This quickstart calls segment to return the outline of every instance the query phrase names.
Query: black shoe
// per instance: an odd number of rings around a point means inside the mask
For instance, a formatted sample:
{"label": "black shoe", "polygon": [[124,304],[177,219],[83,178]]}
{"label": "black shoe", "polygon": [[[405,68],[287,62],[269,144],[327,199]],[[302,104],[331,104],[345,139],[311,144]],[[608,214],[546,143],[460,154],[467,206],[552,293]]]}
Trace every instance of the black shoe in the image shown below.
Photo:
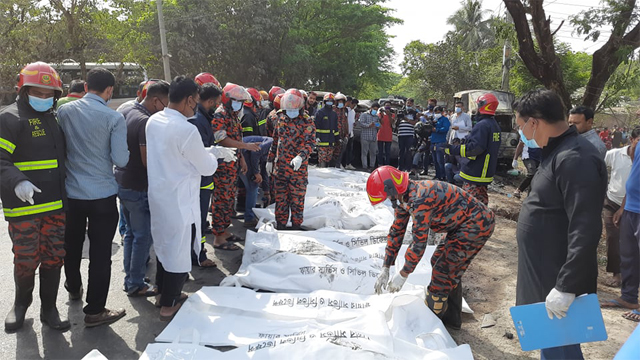
{"label": "black shoe", "polygon": [[68,286],[66,281],[65,280],[64,286],[67,291],[69,294],[69,300],[72,301],[80,300],[82,298],[83,294],[83,287],[81,286],[79,290],[76,292],[71,291]]}
{"label": "black shoe", "polygon": [[32,294],[34,286],[34,276],[19,278],[15,275],[15,271],[14,269],[15,295],[14,305],[5,318],[5,331],[16,331],[22,327],[25,319],[26,312],[32,301]]}
{"label": "black shoe", "polygon": [[451,291],[448,298],[447,303],[447,310],[444,314],[441,319],[445,326],[454,330],[460,330],[462,322],[461,316],[462,310],[462,285],[460,281],[456,288]]}

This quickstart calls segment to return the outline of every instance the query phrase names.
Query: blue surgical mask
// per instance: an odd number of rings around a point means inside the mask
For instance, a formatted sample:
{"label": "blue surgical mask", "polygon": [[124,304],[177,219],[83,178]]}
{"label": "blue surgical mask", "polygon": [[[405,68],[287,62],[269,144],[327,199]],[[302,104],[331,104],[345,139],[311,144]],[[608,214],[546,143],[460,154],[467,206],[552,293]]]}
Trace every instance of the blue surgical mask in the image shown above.
{"label": "blue surgical mask", "polygon": [[[523,132],[519,128],[518,133],[519,131],[521,141],[523,142],[526,147],[533,149],[540,148],[540,146],[539,146],[534,138],[530,139],[527,139]],[[533,136],[535,136],[535,129],[534,132]]]}
{"label": "blue surgical mask", "polygon": [[455,107],[455,112],[457,113],[461,113],[462,109],[459,107]]}
{"label": "blue surgical mask", "polygon": [[325,105],[330,106],[334,105],[333,104],[333,102],[332,101],[329,101],[325,102]]}
{"label": "blue surgical mask", "polygon": [[443,116],[442,115],[442,114],[435,114],[434,117],[434,119],[438,119]]}
{"label": "blue surgical mask", "polygon": [[238,111],[242,108],[243,104],[243,102],[239,101],[232,100],[231,106],[233,110],[234,111]]}
{"label": "blue surgical mask", "polygon": [[373,115],[377,115],[377,110],[371,110],[371,114]]}
{"label": "blue surgical mask", "polygon": [[338,103],[337,107],[340,108],[344,108],[344,104],[342,103]]}
{"label": "blue surgical mask", "polygon": [[29,103],[34,110],[38,112],[45,112],[52,108],[53,107],[54,99],[53,97],[48,98],[44,99],[37,97],[29,95],[28,94],[29,102]]}
{"label": "blue surgical mask", "polygon": [[292,110],[285,110],[286,115],[290,118],[293,119],[299,116],[300,112],[300,110],[296,109]]}

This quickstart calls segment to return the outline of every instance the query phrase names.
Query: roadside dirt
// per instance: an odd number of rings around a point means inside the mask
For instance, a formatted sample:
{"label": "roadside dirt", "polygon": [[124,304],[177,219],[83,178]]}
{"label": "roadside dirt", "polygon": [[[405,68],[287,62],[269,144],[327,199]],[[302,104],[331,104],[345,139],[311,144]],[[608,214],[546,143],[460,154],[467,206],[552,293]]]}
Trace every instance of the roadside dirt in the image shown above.
{"label": "roadside dirt", "polygon": [[[476,314],[463,314],[463,325],[460,331],[450,330],[451,334],[459,344],[465,343],[470,345],[476,359],[518,359],[539,358],[539,351],[525,352],[521,350],[508,308],[515,306],[515,295],[517,272],[517,260],[516,223],[522,200],[510,196],[521,178],[513,177],[498,177],[490,189],[490,207],[498,215],[495,232],[470,266],[463,278],[463,289],[465,298]],[[586,359],[612,359],[631,333],[637,324],[622,318],[623,310],[602,310],[608,337],[607,341],[583,344],[582,349]],[[619,289],[607,287],[601,283],[610,275],[605,273],[606,257],[606,246],[603,238],[599,247],[599,278],[598,295],[601,300],[619,296]],[[490,312],[497,321],[496,325],[490,328],[481,329],[482,317]],[[505,332],[510,332],[514,337],[510,340],[505,337]]]}

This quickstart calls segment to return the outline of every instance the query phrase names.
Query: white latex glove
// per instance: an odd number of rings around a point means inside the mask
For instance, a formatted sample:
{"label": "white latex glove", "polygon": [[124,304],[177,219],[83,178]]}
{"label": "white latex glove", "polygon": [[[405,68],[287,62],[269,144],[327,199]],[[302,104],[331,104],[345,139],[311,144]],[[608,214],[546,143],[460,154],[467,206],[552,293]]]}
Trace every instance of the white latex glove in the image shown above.
{"label": "white latex glove", "polygon": [[300,168],[303,161],[302,156],[301,158],[298,154],[290,163],[290,165],[293,167],[294,171],[298,171]]}
{"label": "white latex glove", "polygon": [[518,162],[517,160],[513,160],[512,164],[512,168],[514,169],[518,169]]}
{"label": "white latex glove", "polygon": [[17,184],[14,190],[17,197],[24,202],[29,202],[32,206],[34,203],[33,198],[34,192],[41,193],[41,190],[35,186],[28,180],[24,180]]}
{"label": "white latex glove", "polygon": [[546,298],[545,306],[549,317],[552,320],[554,315],[559,319],[566,317],[566,313],[575,298],[575,294],[561,292],[553,288],[550,292]]}
{"label": "white latex glove", "polygon": [[382,289],[386,289],[389,279],[389,268],[387,267],[383,267],[382,271],[379,276],[374,286],[375,293],[379,295],[382,294]]}
{"label": "white latex glove", "polygon": [[273,172],[273,162],[267,162],[265,166],[267,174],[272,174]]}
{"label": "white latex glove", "polygon": [[232,162],[237,160],[237,158],[235,154],[236,149],[234,148],[230,148],[217,146],[213,146],[206,149],[217,158],[221,159],[225,162]]}
{"label": "white latex glove", "polygon": [[388,285],[388,289],[390,293],[392,293],[400,291],[405,283],[407,278],[402,276],[398,271],[391,280]]}

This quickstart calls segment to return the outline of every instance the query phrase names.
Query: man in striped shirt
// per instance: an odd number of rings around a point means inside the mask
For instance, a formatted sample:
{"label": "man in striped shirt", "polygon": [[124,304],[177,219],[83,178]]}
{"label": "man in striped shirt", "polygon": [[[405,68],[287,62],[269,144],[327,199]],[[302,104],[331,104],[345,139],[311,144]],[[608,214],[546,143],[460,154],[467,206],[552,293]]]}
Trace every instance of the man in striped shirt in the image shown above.
{"label": "man in striped shirt", "polygon": [[[362,166],[366,171],[370,171],[374,168],[376,160],[377,142],[377,131],[379,124],[379,118],[377,115],[380,105],[375,101],[371,106],[369,111],[361,114],[359,121],[361,128],[361,154]],[[367,158],[369,159],[369,163],[367,165]]]}
{"label": "man in striped shirt", "polygon": [[411,171],[412,162],[411,149],[414,143],[414,133],[415,117],[416,111],[410,108],[405,115],[398,115],[399,121],[397,126],[398,130],[398,136],[399,154],[398,169],[402,171]]}

